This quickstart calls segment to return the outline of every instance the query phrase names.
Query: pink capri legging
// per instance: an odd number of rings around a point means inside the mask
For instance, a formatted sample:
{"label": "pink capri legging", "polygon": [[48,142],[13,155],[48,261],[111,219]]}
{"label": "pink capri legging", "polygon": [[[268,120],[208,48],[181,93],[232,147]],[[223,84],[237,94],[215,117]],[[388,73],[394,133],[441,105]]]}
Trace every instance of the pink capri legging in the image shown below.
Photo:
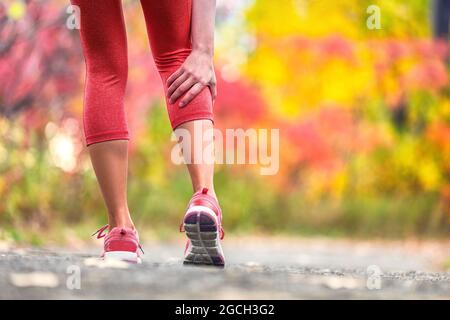
{"label": "pink capri legging", "polygon": [[[87,145],[112,140],[128,140],[129,136],[124,105],[124,97],[128,73],[127,42],[121,0],[71,0],[72,4],[80,7],[81,38],[87,69],[83,118],[86,141]],[[164,88],[167,93],[166,79],[181,66],[191,51],[191,32],[192,0],[141,0],[149,39],[155,63],[160,74]],[[208,86],[185,107],[181,108],[178,105],[181,97],[171,105],[166,97],[167,108],[171,124],[173,129],[183,123],[194,120],[205,119],[213,120],[212,107],[212,97],[210,91]]]}

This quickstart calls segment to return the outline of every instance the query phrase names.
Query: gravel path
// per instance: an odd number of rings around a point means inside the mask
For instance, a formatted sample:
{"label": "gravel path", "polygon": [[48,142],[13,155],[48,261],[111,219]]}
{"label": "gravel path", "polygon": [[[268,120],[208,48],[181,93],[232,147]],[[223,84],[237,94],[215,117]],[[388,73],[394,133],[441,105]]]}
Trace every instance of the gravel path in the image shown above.
{"label": "gravel path", "polygon": [[0,299],[98,299],[268,299],[359,299],[363,298],[374,299],[392,298],[397,299],[433,298],[450,299],[450,273],[442,272],[442,262],[446,258],[448,244],[350,242],[341,240],[317,239],[295,239],[233,238],[224,242],[227,265],[225,269],[216,269],[208,267],[183,267],[180,255],[183,246],[181,242],[147,244],[143,264],[131,265],[124,263],[106,263],[95,257],[100,248],[67,249],[61,248],[46,249],[16,248],[0,248]]}

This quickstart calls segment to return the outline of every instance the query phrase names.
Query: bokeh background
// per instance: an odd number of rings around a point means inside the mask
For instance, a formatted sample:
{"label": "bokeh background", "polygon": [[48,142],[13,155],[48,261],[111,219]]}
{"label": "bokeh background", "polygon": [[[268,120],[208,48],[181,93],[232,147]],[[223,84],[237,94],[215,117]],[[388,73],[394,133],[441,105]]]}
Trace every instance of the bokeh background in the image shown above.
{"label": "bokeh background", "polygon": [[[450,235],[450,107],[448,34],[445,30],[445,9],[433,15],[433,2],[425,0],[220,0],[217,7],[216,62],[219,94],[215,107],[217,128],[280,128],[280,172],[274,176],[260,176],[258,166],[217,165],[216,186],[225,215],[224,224],[228,233],[319,235],[367,238],[445,237]],[[68,0],[8,0],[0,2],[0,237],[37,245],[51,241],[61,244],[75,238],[87,238],[89,232],[106,222],[106,213],[83,142],[81,118],[85,67],[77,31],[66,28]],[[131,133],[129,189],[130,207],[137,225],[159,237],[175,235],[186,204],[192,193],[186,169],[170,162],[171,131],[163,100],[163,90],[151,56],[139,1],[123,0],[128,37],[130,69],[126,105]],[[382,30],[369,30],[366,25],[368,7],[373,4],[380,6]],[[444,20],[444,28],[432,28]]]}

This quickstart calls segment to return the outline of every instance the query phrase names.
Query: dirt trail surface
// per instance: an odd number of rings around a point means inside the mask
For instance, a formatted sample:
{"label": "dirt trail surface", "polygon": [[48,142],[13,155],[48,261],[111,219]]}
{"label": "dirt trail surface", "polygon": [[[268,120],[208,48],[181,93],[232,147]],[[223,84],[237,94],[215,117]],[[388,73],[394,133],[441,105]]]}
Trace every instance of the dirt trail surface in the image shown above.
{"label": "dirt trail surface", "polygon": [[386,298],[403,299],[427,298],[450,299],[450,273],[444,271],[444,261],[450,257],[449,243],[387,242],[361,242],[326,239],[233,238],[225,240],[224,247],[227,263],[225,270],[208,267],[183,267],[181,256],[184,245],[181,241],[162,243],[149,243],[144,246],[146,253],[142,264],[134,265],[118,262],[104,262],[96,257],[100,249],[96,247],[72,249],[63,248],[39,249],[0,246],[0,299],[211,299],[363,299],[382,299]]}

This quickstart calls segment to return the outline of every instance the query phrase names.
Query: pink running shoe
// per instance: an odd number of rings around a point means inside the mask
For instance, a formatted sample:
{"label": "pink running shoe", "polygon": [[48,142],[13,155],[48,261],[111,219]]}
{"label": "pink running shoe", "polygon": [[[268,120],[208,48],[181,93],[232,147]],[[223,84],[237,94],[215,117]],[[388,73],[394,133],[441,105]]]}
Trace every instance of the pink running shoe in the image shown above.
{"label": "pink running shoe", "polygon": [[222,226],[222,213],[219,205],[216,199],[212,196],[208,194],[208,188],[204,189],[194,194],[189,204],[182,223],[179,228],[181,232],[185,231],[188,238],[184,254],[184,264],[207,265],[211,265],[220,267],[224,267],[225,262],[222,248],[220,242],[224,237],[224,232]]}
{"label": "pink running shoe", "polygon": [[101,257],[105,259],[111,259],[124,261],[134,263],[142,263],[139,251],[140,249],[144,254],[144,252],[139,242],[139,237],[137,231],[132,229],[115,227],[106,234],[104,233],[109,227],[109,225],[105,225],[93,234],[92,236],[97,235],[97,239],[104,238],[104,251]]}

